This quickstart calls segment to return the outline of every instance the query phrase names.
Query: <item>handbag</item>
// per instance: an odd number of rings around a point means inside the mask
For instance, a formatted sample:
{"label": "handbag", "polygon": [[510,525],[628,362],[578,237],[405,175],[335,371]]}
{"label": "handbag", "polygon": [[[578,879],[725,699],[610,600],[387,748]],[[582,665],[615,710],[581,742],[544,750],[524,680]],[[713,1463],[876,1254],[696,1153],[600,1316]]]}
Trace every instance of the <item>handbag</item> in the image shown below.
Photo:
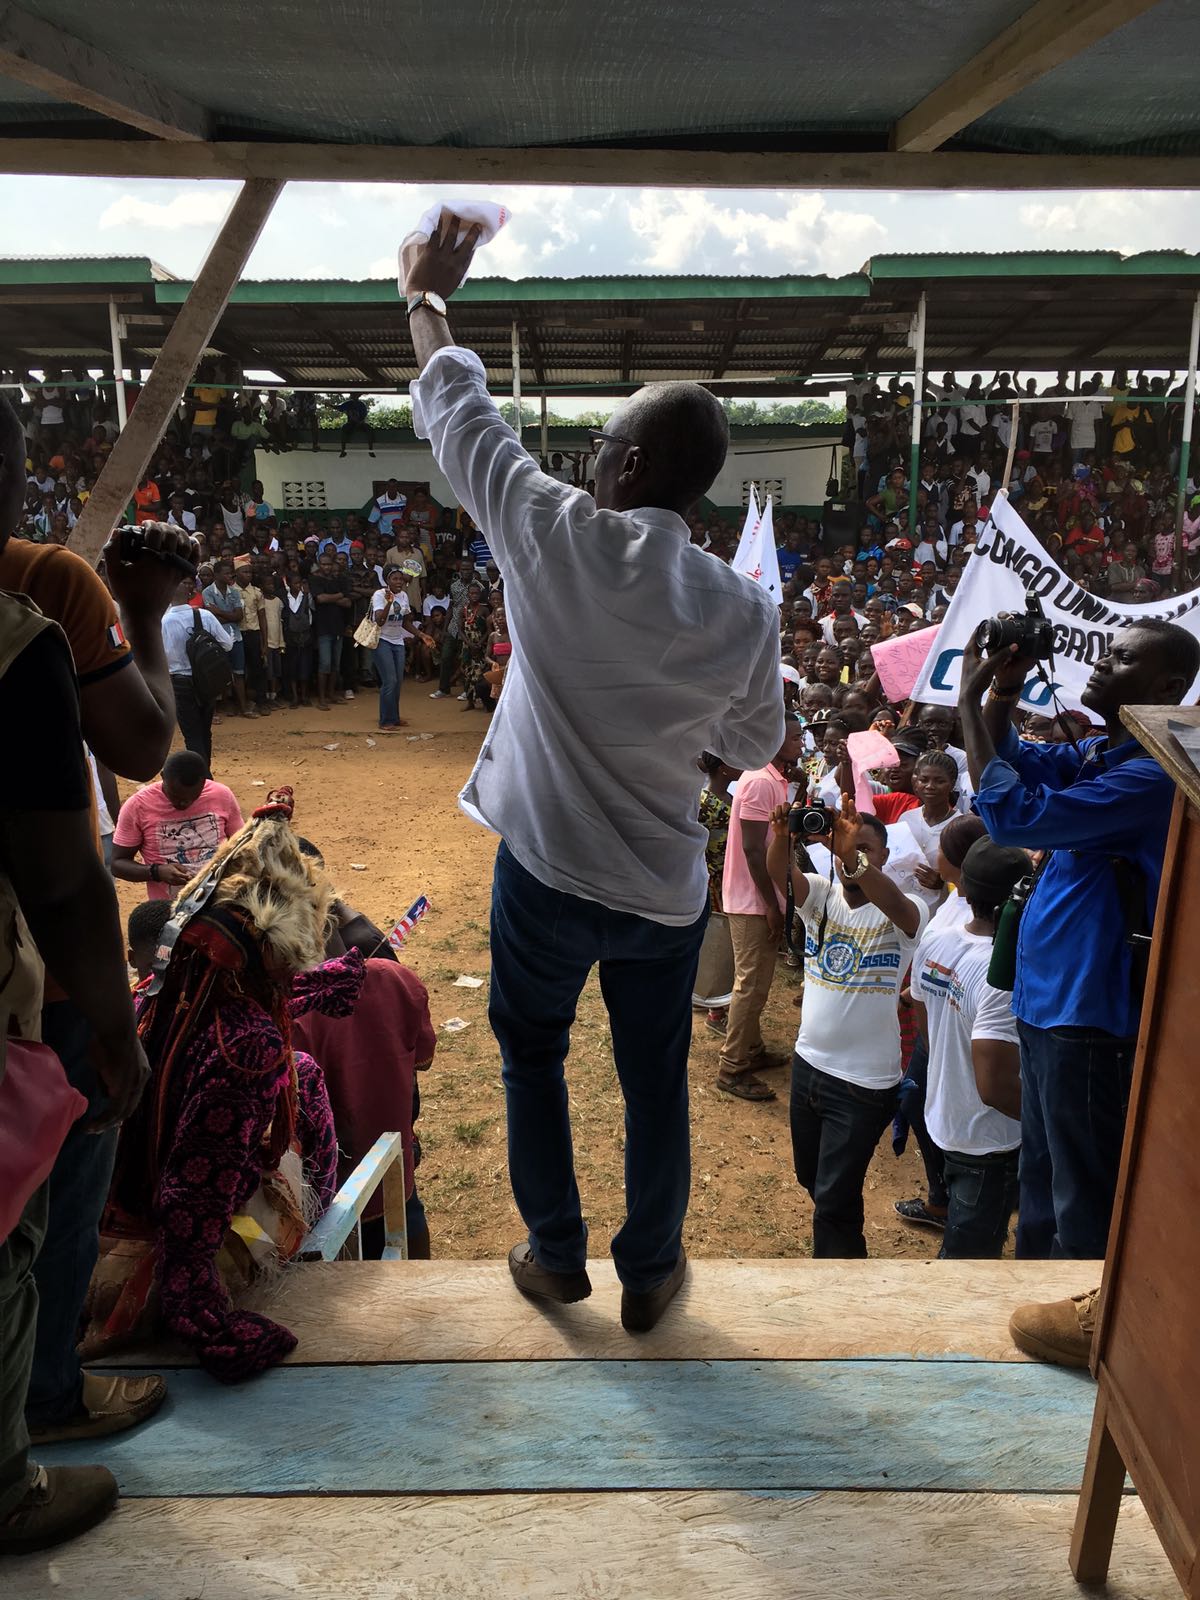
{"label": "handbag", "polygon": [[374,622],[369,611],[363,618],[354,632],[353,637],[355,643],[370,650],[375,650],[379,646],[381,631],[380,626]]}
{"label": "handbag", "polygon": [[48,1045],[12,1038],[4,1040],[3,1074],[0,1078],[0,1244],[14,1231],[31,1196],[48,1177],[71,1126],[87,1111],[87,1099],[70,1085],[58,1056]]}

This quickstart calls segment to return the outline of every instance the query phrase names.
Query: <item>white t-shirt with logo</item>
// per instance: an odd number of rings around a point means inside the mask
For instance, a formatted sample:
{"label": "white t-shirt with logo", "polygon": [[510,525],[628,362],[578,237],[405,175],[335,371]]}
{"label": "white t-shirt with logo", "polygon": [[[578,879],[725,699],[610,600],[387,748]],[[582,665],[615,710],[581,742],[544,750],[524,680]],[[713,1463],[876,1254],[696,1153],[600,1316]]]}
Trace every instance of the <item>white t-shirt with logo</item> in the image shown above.
{"label": "white t-shirt with logo", "polygon": [[[809,892],[801,913],[805,926],[804,993],[796,1051],[808,1064],[834,1077],[868,1089],[886,1090],[900,1083],[901,1051],[897,1005],[900,986],[928,918],[928,908],[915,896],[908,896],[920,915],[915,935],[907,936],[871,903],[848,906],[840,884],[814,874],[805,874]],[[819,950],[822,911],[827,913]]]}
{"label": "white t-shirt with logo", "polygon": [[1053,448],[1056,426],[1053,419],[1042,419],[1032,423],[1030,430],[1031,449],[1034,454],[1049,454]]}
{"label": "white t-shirt with logo", "polygon": [[1021,1123],[984,1104],[976,1087],[971,1048],[972,1039],[998,1039],[1018,1043],[1011,994],[994,988],[986,981],[993,940],[960,927],[926,932],[913,961],[912,993],[925,1005],[928,1019],[929,1059],[925,1114],[928,1131],[940,1149],[981,1156],[1016,1149],[1021,1143]]}

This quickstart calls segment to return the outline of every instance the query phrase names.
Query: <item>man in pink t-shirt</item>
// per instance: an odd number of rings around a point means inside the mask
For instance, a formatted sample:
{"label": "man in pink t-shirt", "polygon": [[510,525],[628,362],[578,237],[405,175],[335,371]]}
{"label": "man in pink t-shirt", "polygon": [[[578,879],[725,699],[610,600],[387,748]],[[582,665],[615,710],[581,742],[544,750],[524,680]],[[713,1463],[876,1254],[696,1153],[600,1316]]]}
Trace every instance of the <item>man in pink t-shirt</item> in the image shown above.
{"label": "man in pink t-shirt", "polygon": [[214,856],[221,843],[242,828],[243,820],[237,799],[228,787],[208,779],[205,759],[193,751],[178,751],[167,758],[160,782],[144,787],[122,804],[114,833],[111,865],[114,878],[145,883],[150,899],[171,898],[177,888],[189,882],[199,868]]}
{"label": "man in pink t-shirt", "polygon": [[788,802],[788,776],[802,749],[803,729],[798,719],[789,716],[782,747],[768,767],[742,774],[734,796],[723,873],[722,898],[734,952],[735,978],[717,1084],[722,1091],[750,1101],[775,1100],[775,1092],[756,1075],[758,1069],[785,1064],[791,1057],[770,1058],[761,1035],[760,1021],[772,984],[784,921],[784,902],[766,869],[766,855],[772,811]]}

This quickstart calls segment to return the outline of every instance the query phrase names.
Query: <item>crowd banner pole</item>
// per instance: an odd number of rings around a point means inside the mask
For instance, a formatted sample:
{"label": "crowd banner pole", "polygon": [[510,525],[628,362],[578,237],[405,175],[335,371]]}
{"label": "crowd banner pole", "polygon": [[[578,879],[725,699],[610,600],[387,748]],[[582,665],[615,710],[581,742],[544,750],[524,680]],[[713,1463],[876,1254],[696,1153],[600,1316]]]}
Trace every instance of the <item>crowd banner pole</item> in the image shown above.
{"label": "crowd banner pole", "polygon": [[922,290],[914,319],[912,341],[915,359],[914,398],[911,435],[908,513],[908,537],[915,546],[919,542],[916,533],[916,511],[922,440],[923,414],[923,393],[925,372],[926,294]]}
{"label": "crowd banner pole", "polygon": [[514,427],[519,439],[523,434],[521,407],[521,362],[520,333],[518,323],[514,320],[512,324],[512,393],[514,408]]}
{"label": "crowd banner pole", "polygon": [[236,197],[166,338],[138,399],[128,426],[120,433],[72,533],[70,548],[93,565],[114,528],[118,524],[195,370],[199,358],[211,338],[242,271],[285,183],[281,179],[248,179]]}
{"label": "crowd banner pole", "polygon": [[[1018,433],[1020,401],[1015,399],[1011,402],[1010,413],[1010,436],[1001,487],[1007,492],[1011,483],[1011,478],[1016,449]],[[993,495],[996,487],[993,483]]]}
{"label": "crowd banner pole", "polygon": [[1185,395],[1175,523],[1175,548],[1174,581],[1177,589],[1182,586],[1184,569],[1183,525],[1189,470],[1198,359],[1200,359],[1200,292],[1193,305]]}
{"label": "crowd banner pole", "polygon": [[124,432],[128,420],[126,395],[124,379],[124,361],[121,342],[120,321],[116,303],[111,296],[108,301],[110,333],[117,414],[119,429]]}

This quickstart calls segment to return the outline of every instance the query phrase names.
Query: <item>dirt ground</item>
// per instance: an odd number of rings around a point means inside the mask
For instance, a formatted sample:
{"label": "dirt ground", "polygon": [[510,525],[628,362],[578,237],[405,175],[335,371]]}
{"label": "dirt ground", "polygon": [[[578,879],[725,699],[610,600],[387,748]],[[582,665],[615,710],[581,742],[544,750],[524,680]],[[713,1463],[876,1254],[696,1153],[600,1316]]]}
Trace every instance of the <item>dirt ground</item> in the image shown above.
{"label": "dirt ground", "polygon": [[[315,709],[279,712],[259,721],[225,718],[214,730],[214,775],[233,789],[247,814],[276,783],[291,783],[297,795],[296,826],[319,846],[343,896],[385,929],[424,892],[434,908],[410,936],[405,958],[428,986],[439,1045],[434,1067],[422,1080],[420,1189],[429,1215],[434,1254],[454,1258],[502,1257],[523,1234],[507,1182],[504,1112],[497,1050],[486,1020],[486,988],[454,988],[457,976],[488,976],[487,918],[495,837],[465,819],[454,803],[485,732],[484,713],[466,710],[454,699],[430,702],[426,686],[409,681],[401,709],[411,725],[400,734],[380,737],[375,728],[376,702],[369,690],[323,714]],[[691,1057],[694,1178],[685,1242],[693,1256],[778,1257],[808,1254],[811,1246],[811,1206],[790,1167],[786,1072],[770,1075],[780,1098],[764,1105],[731,1100],[714,1088],[719,1041],[698,1025]],[[568,1067],[577,1168],[593,1256],[604,1256],[623,1215],[623,1141],[621,1108],[604,1009],[594,977],[581,999]],[[866,1233],[871,1255],[928,1257],[936,1254],[937,1238],[897,1222],[892,1202],[923,1192],[923,1170],[913,1141],[899,1160],[885,1138],[872,1163],[866,1195]],[[770,1047],[790,1050],[796,1030],[797,975],[781,964],[763,1027]],[[118,885],[123,912],[139,898],[135,885]],[[463,1032],[442,1031],[452,1017],[468,1022]]]}

